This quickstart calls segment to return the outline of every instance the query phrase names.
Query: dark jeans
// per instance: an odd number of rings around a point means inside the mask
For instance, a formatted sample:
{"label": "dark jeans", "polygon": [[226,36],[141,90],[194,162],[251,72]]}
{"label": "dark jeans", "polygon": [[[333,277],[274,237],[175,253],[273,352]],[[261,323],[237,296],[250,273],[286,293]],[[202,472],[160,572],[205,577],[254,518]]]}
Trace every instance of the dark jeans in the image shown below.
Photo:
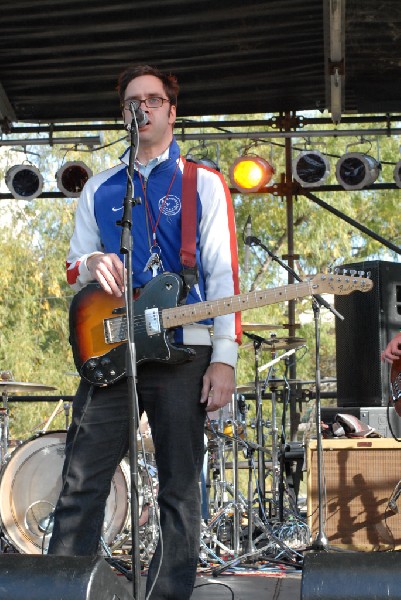
{"label": "dark jeans", "polygon": [[[199,483],[204,453],[204,431],[205,409],[200,403],[202,377],[210,361],[211,347],[195,346],[196,357],[193,361],[178,365],[147,363],[139,366],[137,387],[140,410],[146,410],[152,431],[159,482],[158,499],[163,541],[163,555],[160,571],[151,598],[182,600],[190,598],[194,584],[199,553],[201,508]],[[48,550],[49,554],[68,555],[93,555],[97,553],[104,518],[105,504],[110,491],[110,482],[118,465],[128,450],[129,412],[126,380],[106,388],[94,388],[82,381],[74,398],[73,421],[67,435],[66,456],[63,473],[65,481],[56,509],[53,531]],[[147,589],[153,584],[161,559],[161,547],[159,543],[149,569]]]}

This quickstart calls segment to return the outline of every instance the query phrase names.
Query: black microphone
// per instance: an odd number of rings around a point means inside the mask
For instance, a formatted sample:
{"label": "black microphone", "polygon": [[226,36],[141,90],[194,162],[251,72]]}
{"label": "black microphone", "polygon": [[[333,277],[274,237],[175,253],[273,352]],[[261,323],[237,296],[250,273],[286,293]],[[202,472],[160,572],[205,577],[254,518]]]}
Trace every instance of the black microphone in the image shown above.
{"label": "black microphone", "polygon": [[269,343],[269,341],[264,338],[259,336],[255,334],[250,333],[246,331],[243,331],[243,334],[254,341],[255,341],[260,344],[265,343]]}
{"label": "black microphone", "polygon": [[140,104],[138,107],[138,102],[134,100],[130,102],[130,110],[133,116],[135,116],[138,128],[140,128],[144,126],[149,122],[148,115],[142,110]]}
{"label": "black microphone", "polygon": [[245,237],[244,242],[246,246],[245,250],[244,259],[244,272],[248,274],[249,268],[249,258],[251,241],[252,227],[252,222],[251,215],[249,215],[245,226]]}

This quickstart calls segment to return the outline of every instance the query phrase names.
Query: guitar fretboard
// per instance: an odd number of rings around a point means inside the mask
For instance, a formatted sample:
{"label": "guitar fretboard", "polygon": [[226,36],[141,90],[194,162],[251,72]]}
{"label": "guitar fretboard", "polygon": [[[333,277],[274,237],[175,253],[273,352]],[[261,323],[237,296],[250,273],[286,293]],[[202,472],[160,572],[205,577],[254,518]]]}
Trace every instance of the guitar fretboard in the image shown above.
{"label": "guitar fretboard", "polygon": [[162,322],[165,329],[171,328],[204,320],[210,318],[277,303],[281,301],[286,301],[307,296],[318,292],[319,286],[314,282],[307,281],[278,287],[273,289],[249,292],[234,296],[220,299],[175,307],[162,310]]}

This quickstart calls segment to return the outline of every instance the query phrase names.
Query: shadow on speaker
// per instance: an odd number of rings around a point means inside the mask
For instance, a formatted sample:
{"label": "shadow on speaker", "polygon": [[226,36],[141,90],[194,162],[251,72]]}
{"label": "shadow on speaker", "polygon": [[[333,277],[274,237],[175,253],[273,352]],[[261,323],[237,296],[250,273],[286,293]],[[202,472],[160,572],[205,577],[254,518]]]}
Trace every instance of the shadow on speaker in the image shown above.
{"label": "shadow on speaker", "polygon": [[132,596],[125,587],[104,559],[100,557],[68,557],[44,555],[10,554],[0,554],[0,598],[16,600],[132,600]]}
{"label": "shadow on speaker", "polygon": [[320,551],[305,554],[301,588],[301,600],[401,600],[401,552],[374,553],[342,552],[330,552]]}

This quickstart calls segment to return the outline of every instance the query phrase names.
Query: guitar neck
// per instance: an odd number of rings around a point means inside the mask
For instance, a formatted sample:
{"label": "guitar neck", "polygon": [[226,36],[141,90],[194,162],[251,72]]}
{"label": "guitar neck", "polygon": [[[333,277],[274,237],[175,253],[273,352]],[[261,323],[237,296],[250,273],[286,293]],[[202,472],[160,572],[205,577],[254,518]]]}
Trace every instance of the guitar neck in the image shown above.
{"label": "guitar neck", "polygon": [[162,324],[165,329],[171,328],[200,321],[218,316],[229,314],[280,302],[300,298],[317,293],[318,286],[311,281],[307,281],[278,287],[271,289],[254,291],[220,299],[175,307],[162,310]]}

